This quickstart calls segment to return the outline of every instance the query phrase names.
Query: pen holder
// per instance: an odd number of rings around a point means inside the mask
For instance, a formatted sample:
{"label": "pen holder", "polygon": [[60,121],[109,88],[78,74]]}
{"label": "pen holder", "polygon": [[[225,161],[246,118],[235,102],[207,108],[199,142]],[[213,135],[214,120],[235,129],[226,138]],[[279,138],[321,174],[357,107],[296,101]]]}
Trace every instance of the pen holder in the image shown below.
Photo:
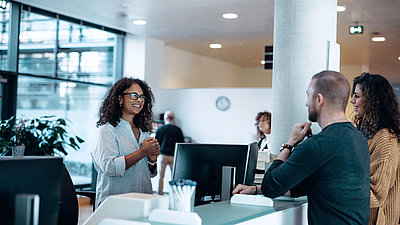
{"label": "pen holder", "polygon": [[194,203],[195,197],[195,193],[197,182],[187,179],[180,179],[176,180],[173,180],[169,182],[169,183],[171,187],[170,200],[170,209],[185,212],[193,212]]}

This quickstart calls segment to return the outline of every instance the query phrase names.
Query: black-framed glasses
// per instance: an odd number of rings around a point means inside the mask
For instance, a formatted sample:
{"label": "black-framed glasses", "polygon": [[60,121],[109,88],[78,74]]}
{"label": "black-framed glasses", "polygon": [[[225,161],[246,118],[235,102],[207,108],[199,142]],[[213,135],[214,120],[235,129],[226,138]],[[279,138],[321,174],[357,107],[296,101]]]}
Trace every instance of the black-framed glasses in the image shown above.
{"label": "black-framed glasses", "polygon": [[146,99],[146,98],[143,94],[141,95],[137,94],[139,93],[134,92],[130,92],[129,93],[125,93],[121,94],[124,95],[128,94],[130,99],[135,101],[139,99],[140,98],[143,103]]}

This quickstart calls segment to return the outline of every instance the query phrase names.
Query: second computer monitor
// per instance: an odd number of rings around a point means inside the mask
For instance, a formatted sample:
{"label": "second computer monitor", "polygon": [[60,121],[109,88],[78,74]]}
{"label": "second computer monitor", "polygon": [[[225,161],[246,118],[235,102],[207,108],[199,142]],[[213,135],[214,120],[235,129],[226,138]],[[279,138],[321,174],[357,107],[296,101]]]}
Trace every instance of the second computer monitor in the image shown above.
{"label": "second computer monitor", "polygon": [[221,200],[222,168],[224,166],[231,166],[236,168],[235,184],[246,184],[251,185],[254,181],[254,176],[257,160],[257,148],[256,143],[248,144],[202,144],[180,143],[176,145],[175,152],[172,179],[190,179],[197,182],[195,202],[195,205],[199,205]]}

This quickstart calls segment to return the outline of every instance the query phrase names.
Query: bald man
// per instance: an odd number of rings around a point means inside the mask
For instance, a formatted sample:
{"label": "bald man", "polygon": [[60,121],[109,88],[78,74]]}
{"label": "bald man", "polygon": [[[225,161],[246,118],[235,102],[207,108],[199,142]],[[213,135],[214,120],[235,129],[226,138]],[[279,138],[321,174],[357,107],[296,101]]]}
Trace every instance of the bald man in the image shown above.
{"label": "bald man", "polygon": [[166,124],[162,126],[157,130],[155,138],[159,141],[160,145],[161,161],[161,170],[160,174],[158,194],[163,196],[163,183],[165,172],[167,165],[169,166],[172,172],[173,161],[174,157],[175,143],[184,143],[184,137],[181,130],[178,126],[174,125],[174,120],[175,116],[173,112],[167,110],[164,114],[164,122]]}
{"label": "bald man", "polygon": [[[311,136],[310,123],[298,123],[294,125],[288,142],[282,145],[281,151],[264,176],[262,185],[252,186],[238,185],[232,193],[252,194],[261,193],[265,196],[273,198],[283,195],[288,192],[292,197],[307,196],[308,200],[308,223],[325,225],[330,224],[368,224],[369,218],[369,187],[370,183],[369,172],[369,151],[367,141],[345,117],[345,109],[349,98],[350,86],[348,81],[342,74],[332,71],[323,71],[313,76],[307,91],[307,99],[308,117],[311,122],[317,122],[322,130],[319,134]],[[303,141],[306,136],[310,137]]]}

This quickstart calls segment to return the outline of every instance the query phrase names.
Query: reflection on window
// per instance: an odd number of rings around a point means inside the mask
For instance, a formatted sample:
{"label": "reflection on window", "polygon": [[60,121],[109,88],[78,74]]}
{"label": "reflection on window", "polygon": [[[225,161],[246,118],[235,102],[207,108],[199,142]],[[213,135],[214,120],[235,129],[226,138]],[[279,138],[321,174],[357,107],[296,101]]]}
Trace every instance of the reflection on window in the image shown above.
{"label": "reflection on window", "polygon": [[19,72],[24,73],[48,76],[88,82],[93,82],[105,84],[111,84],[113,80],[114,56],[114,49],[116,38],[115,34],[94,28],[69,22],[23,10],[22,12],[20,30],[20,49]]}
{"label": "reflection on window", "polygon": [[[116,34],[102,30],[58,19],[54,17],[41,15],[31,11],[22,10],[20,28],[20,36],[18,69],[20,73],[46,76],[50,78],[39,78],[34,76],[20,75],[18,79],[17,116],[23,115],[29,118],[52,115],[71,121],[68,132],[85,140],[80,150],[66,149],[69,153],[65,159],[66,164],[71,175],[77,175],[90,176],[91,170],[91,159],[89,153],[95,145],[96,137],[98,132],[96,127],[97,115],[101,101],[113,82],[114,60],[114,48],[117,38]],[[100,84],[100,85],[83,84],[77,81]],[[0,55],[0,61],[5,60],[6,55]],[[61,81],[68,78],[69,82]]]}
{"label": "reflection on window", "polygon": [[6,9],[4,9],[0,8],[0,69],[3,70],[7,70],[8,68],[8,59],[7,55],[8,49],[8,43],[9,23],[9,13],[10,3],[7,3],[7,5]]}
{"label": "reflection on window", "polygon": [[54,53],[50,52],[34,53],[33,52],[29,53],[25,51],[25,53],[20,53],[19,58],[19,71],[22,73],[28,73],[33,70],[36,71],[36,74],[48,76],[54,76]]}
{"label": "reflection on window", "polygon": [[[69,154],[64,159],[69,162],[78,162],[79,165],[86,165],[84,170],[71,171],[73,175],[91,176],[86,172],[91,172],[91,159],[89,153],[95,145],[96,137],[98,131],[96,127],[97,115],[102,99],[107,91],[109,87],[96,86],[90,85],[84,85],[72,82],[64,82],[51,79],[38,78],[26,76],[19,76],[18,81],[17,116],[23,116],[29,118],[34,118],[39,116],[52,115],[63,118],[70,121],[67,132],[72,135],[77,135],[86,141],[80,145],[82,148],[76,151],[66,145],[66,148]],[[74,164],[69,163],[69,165],[78,165]]]}

